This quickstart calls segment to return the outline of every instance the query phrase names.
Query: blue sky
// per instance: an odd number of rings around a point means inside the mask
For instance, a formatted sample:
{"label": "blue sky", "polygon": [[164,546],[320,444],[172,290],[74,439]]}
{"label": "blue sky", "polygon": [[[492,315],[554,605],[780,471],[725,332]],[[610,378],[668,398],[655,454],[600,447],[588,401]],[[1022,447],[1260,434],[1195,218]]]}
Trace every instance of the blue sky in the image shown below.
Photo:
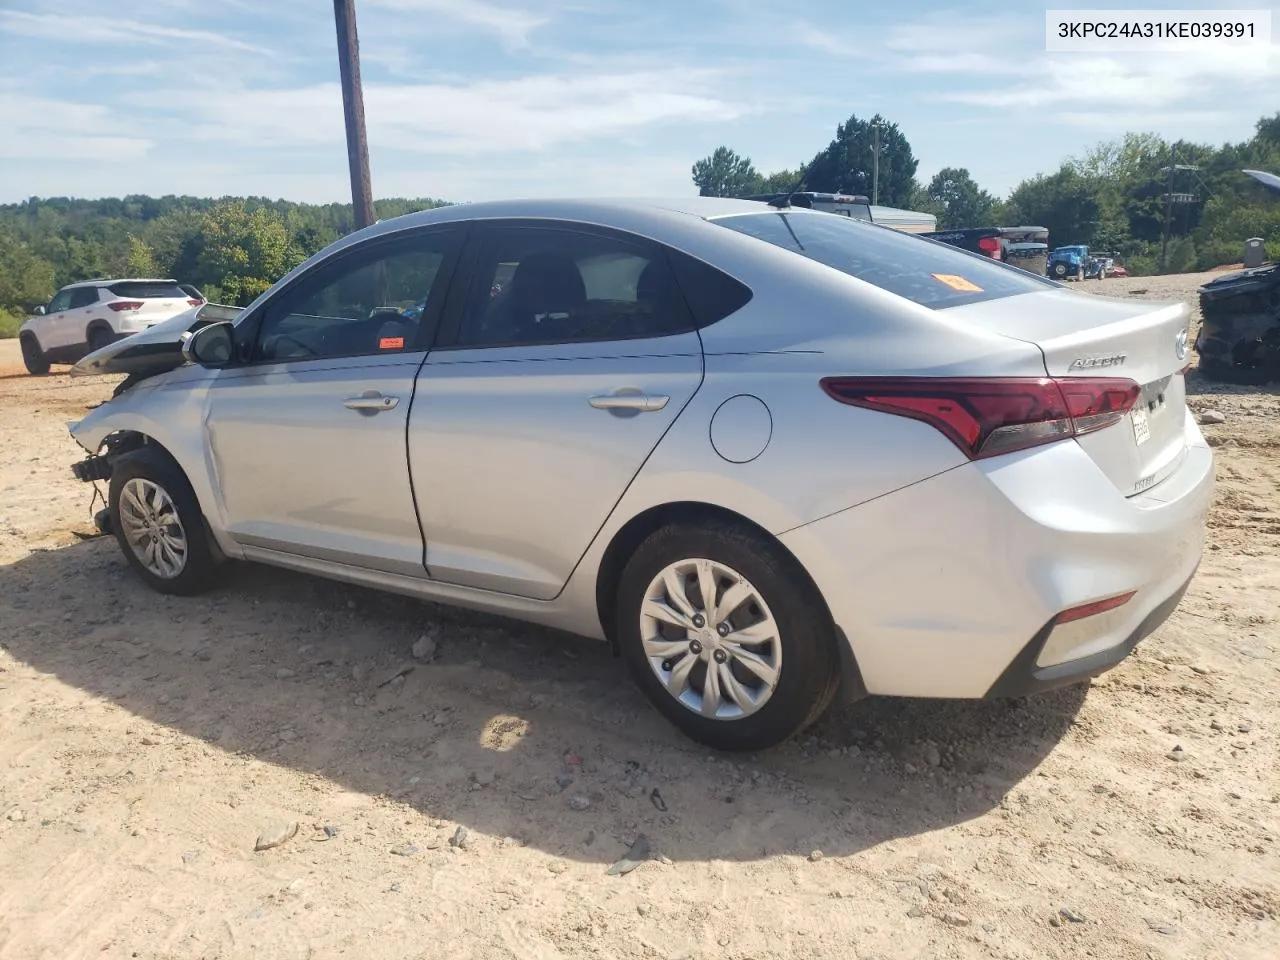
{"label": "blue sky", "polygon": [[[430,196],[461,200],[523,196],[692,194],[689,165],[723,143],[751,157],[764,173],[804,162],[831,139],[838,121],[879,112],[898,123],[914,147],[922,181],[944,166],[965,166],[983,186],[1002,196],[1024,177],[1055,169],[1063,158],[1132,129],[1212,143],[1248,138],[1258,117],[1280,110],[1280,58],[1275,49],[1236,52],[1045,54],[1045,9],[1057,3],[867,3],[796,0],[356,0],[375,196]],[[0,0],[0,203],[35,195],[110,196],[128,193],[255,194],[309,201],[349,200],[332,4],[325,0]],[[1123,7],[1277,9],[1276,2],[1166,2]]]}

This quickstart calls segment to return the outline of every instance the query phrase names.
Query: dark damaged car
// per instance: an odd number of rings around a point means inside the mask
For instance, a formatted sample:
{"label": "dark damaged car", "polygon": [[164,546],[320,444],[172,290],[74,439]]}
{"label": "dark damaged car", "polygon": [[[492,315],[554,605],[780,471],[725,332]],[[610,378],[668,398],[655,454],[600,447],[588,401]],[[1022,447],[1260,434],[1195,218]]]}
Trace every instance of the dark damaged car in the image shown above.
{"label": "dark damaged car", "polygon": [[[1280,380],[1280,263],[1273,262],[1218,278],[1200,287],[1202,326],[1195,345],[1200,358],[1198,368],[1206,378],[1223,382],[1260,385]],[[1274,194],[1280,195],[1280,177],[1266,171],[1246,170],[1244,172]]]}

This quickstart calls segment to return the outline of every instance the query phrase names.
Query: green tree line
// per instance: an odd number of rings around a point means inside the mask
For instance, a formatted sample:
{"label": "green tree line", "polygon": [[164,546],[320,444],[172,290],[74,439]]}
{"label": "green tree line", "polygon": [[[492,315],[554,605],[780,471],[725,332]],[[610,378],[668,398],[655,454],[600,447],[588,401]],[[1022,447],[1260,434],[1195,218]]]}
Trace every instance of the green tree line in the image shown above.
{"label": "green tree line", "polygon": [[[831,142],[800,167],[763,175],[750,159],[723,145],[692,165],[692,179],[702,195],[740,197],[795,189],[875,195],[881,204],[934,213],[940,229],[1033,225],[1048,228],[1052,246],[1083,244],[1115,255],[1135,274],[1203,270],[1240,261],[1244,239],[1262,236],[1272,259],[1280,259],[1280,201],[1239,171],[1256,168],[1280,173],[1280,115],[1259,119],[1253,136],[1245,142],[1218,146],[1167,140],[1153,134],[1133,134],[1099,144],[1081,156],[1065,159],[1058,170],[1024,179],[1003,199],[981,188],[965,167],[945,167],[924,185],[915,176],[918,164],[909,141],[897,125],[878,115],[865,120],[854,115],[839,125]],[[1191,202],[1165,203],[1166,193],[1192,197]]]}
{"label": "green tree line", "polygon": [[[106,199],[33,198],[18,204],[0,205],[0,336],[13,336],[27,314],[67,283],[98,277],[161,277],[196,285],[211,301],[239,305],[247,304],[293,266],[353,229],[354,221],[351,204],[312,205],[255,197],[210,199],[185,196],[138,196]],[[441,200],[396,198],[376,202],[377,217],[384,219],[445,204]]]}

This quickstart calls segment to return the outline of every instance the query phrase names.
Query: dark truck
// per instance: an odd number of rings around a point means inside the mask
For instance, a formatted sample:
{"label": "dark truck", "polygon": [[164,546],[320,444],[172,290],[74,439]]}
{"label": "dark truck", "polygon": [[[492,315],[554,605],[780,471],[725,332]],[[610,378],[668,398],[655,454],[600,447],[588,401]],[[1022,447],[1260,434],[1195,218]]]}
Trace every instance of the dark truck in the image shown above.
{"label": "dark truck", "polygon": [[1049,232],[1047,228],[1035,226],[1015,227],[989,227],[930,232],[921,235],[938,241],[999,260],[1041,276],[1046,276]]}

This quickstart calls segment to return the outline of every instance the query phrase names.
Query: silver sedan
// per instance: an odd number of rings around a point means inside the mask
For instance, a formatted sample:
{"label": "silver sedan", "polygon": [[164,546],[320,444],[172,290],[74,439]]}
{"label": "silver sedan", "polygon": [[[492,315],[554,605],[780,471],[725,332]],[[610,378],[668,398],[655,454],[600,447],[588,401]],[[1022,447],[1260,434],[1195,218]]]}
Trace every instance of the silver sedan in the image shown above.
{"label": "silver sedan", "polygon": [[854,219],[763,203],[695,198],[675,201],[533,201],[462,205],[401,217],[349,235],[295,269],[229,322],[179,318],[85,358],[81,371],[130,373],[114,397],[70,429],[90,455],[74,469],[85,480],[110,479],[108,523],[130,565],[155,590],[180,595],[208,589],[226,560],[254,561],[545,624],[612,643],[653,705],[691,737],[719,749],[763,749],[804,729],[843,693],[972,698],[1023,695],[1089,677],[1113,666],[1170,613],[1199,563],[1213,458],[1184,404],[1188,308],[1087,296],[982,257]]}

